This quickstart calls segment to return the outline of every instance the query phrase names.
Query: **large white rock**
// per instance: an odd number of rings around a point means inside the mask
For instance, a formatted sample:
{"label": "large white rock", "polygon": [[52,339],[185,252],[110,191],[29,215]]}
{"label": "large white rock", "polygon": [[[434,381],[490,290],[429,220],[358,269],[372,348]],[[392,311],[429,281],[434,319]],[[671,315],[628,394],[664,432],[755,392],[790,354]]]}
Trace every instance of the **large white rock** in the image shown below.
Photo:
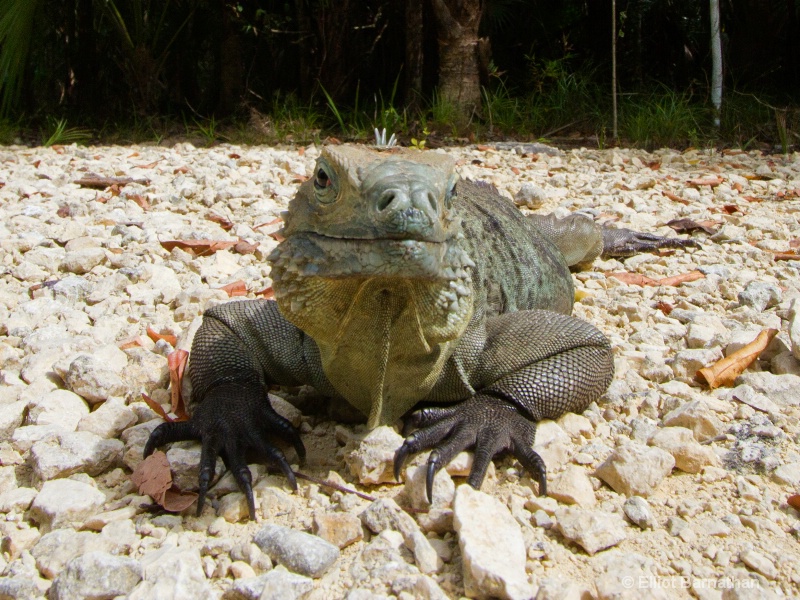
{"label": "large white rock", "polygon": [[36,477],[42,481],[63,477],[79,472],[84,472],[92,476],[98,475],[121,461],[124,444],[118,439],[104,439],[88,431],[61,432],[54,436],[48,437],[37,442],[31,447],[31,459]]}
{"label": "large white rock", "polygon": [[144,579],[129,593],[128,600],[161,600],[165,598],[216,598],[218,594],[214,593],[204,573],[199,550],[191,547],[179,546],[172,540],[168,540],[158,549],[146,553],[140,560],[143,571]]}
{"label": "large white rock", "polygon": [[675,466],[682,471],[690,473],[700,473],[705,466],[718,466],[719,459],[711,447],[700,445],[695,439],[693,432],[689,429],[682,427],[665,427],[656,431],[648,443],[652,446],[658,447],[670,453],[675,460]]}
{"label": "large white rock", "polygon": [[636,495],[646,497],[653,493],[660,483],[671,471],[675,464],[675,459],[667,452],[659,448],[646,446],[636,443],[630,443],[615,449],[608,459],[597,468],[595,475],[604,481],[616,491],[627,496]]}
{"label": "large white rock", "polygon": [[68,390],[56,389],[30,403],[28,407],[29,411],[28,418],[31,424],[40,425],[56,424],[67,430],[74,431],[82,418],[89,414],[88,406],[82,397]]}
{"label": "large white rock", "polygon": [[589,510],[578,507],[567,507],[556,511],[555,515],[558,529],[566,539],[578,544],[591,555],[617,544],[627,538],[627,525],[619,514],[596,510]]}
{"label": "large white rock", "polygon": [[382,426],[373,430],[359,442],[356,448],[345,456],[345,461],[353,475],[358,477],[360,484],[376,484],[395,481],[393,472],[394,456],[395,452],[403,444],[403,439],[393,428],[386,426]]}
{"label": "large white rock", "polygon": [[557,500],[566,504],[577,504],[586,508],[593,507],[596,503],[596,499],[593,487],[588,477],[584,468],[574,464],[569,464],[564,471],[554,478],[554,480],[548,484],[548,495]]}
{"label": "large white rock", "polygon": [[520,600],[532,598],[534,591],[528,580],[525,569],[526,559],[526,549],[520,528],[507,507],[494,497],[474,489],[468,485],[462,485],[457,488],[454,503],[454,521],[462,556],[465,593],[470,597],[481,598],[495,597],[511,600]]}
{"label": "large white rock", "polygon": [[142,580],[142,568],[138,561],[130,557],[118,556],[100,551],[94,551],[76,557],[67,564],[65,570],[58,574],[49,593],[51,600],[78,600],[108,598],[126,595]]}
{"label": "large white rock", "polygon": [[104,494],[89,484],[69,479],[57,479],[45,482],[32,504],[30,511],[31,519],[39,524],[41,531],[45,532],[64,527],[78,527],[90,516],[100,511],[107,498]]}

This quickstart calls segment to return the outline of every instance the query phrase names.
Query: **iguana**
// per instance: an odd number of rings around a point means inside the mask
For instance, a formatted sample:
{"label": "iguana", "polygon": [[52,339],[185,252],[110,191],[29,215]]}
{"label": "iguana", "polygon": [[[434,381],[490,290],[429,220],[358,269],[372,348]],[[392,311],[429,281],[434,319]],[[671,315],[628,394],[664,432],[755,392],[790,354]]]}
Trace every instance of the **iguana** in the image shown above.
{"label": "iguana", "polygon": [[306,451],[296,429],[273,409],[266,395],[269,385],[310,385],[323,394],[346,400],[363,413],[370,428],[392,423],[422,403],[406,420],[415,431],[407,436],[395,456],[395,477],[409,455],[433,448],[427,463],[428,497],[435,473],[463,449],[475,448],[469,483],[478,488],[494,455],[509,450],[538,481],[540,494],[546,493],[545,464],[532,448],[537,421],[583,410],[606,390],[613,376],[612,350],[606,337],[593,326],[570,315],[575,294],[569,266],[589,262],[601,254],[618,256],[665,247],[684,247],[694,242],[602,227],[585,215],[526,217],[489,185],[459,179],[451,156],[433,151],[395,149],[383,152],[356,145],[323,147],[312,178],[302,184],[285,215],[284,239],[269,257],[276,301],[254,300],[231,302],[207,310],[194,339],[188,372],[192,384],[190,421],[159,424],[146,443],[145,457],[161,444],[188,439],[201,440],[198,515],[202,508],[219,454],[246,496],[251,519],[255,514],[251,476],[244,457],[249,450],[278,465],[295,488],[295,477],[282,451],[269,441],[274,435],[292,444],[302,460]]}

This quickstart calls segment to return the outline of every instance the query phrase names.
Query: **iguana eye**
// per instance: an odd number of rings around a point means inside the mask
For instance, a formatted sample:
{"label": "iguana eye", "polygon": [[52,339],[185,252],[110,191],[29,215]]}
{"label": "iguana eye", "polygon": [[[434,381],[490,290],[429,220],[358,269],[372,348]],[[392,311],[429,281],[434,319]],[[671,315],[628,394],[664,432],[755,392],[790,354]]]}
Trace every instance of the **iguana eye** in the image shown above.
{"label": "iguana eye", "polygon": [[314,188],[316,199],[321,203],[331,203],[336,200],[338,193],[338,186],[335,177],[334,171],[325,163],[319,162],[316,167],[314,179]]}

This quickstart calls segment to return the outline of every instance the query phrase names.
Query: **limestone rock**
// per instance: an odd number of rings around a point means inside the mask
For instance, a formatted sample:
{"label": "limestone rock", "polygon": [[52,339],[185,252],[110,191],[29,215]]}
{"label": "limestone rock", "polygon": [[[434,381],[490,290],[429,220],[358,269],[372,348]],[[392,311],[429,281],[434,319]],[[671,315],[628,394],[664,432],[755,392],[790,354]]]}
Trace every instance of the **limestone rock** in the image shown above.
{"label": "limestone rock", "polygon": [[339,548],[317,536],[276,525],[266,525],[254,536],[254,541],[272,560],[284,565],[291,570],[300,574],[315,578],[321,577],[339,557],[340,553]]}
{"label": "limestone rock", "polygon": [[670,453],[675,460],[675,466],[682,471],[690,473],[700,473],[705,466],[718,466],[719,460],[712,448],[700,445],[695,439],[692,431],[683,427],[666,427],[658,430],[650,439],[649,444],[660,448]]}
{"label": "limestone rock", "polygon": [[32,504],[30,511],[31,518],[39,524],[41,530],[45,532],[63,527],[74,526],[79,526],[89,517],[100,510],[106,500],[105,495],[91,485],[70,479],[56,479],[45,482]]}
{"label": "limestone rock", "polygon": [[363,539],[362,525],[360,520],[355,516],[349,513],[316,511],[314,515],[313,528],[313,532],[320,537],[341,549],[350,545]]}
{"label": "limestone rock", "polygon": [[394,500],[385,498],[373,501],[368,508],[358,515],[362,522],[374,533],[388,529],[397,531],[402,534],[404,543],[414,555],[416,563],[422,573],[432,573],[438,571],[441,566],[441,562],[435,550],[412,517],[398,506]]}
{"label": "limestone rock", "polygon": [[454,503],[454,523],[459,540],[463,563],[464,585],[466,594],[471,597],[496,597],[512,600],[529,598],[534,594],[525,571],[526,552],[521,530],[507,507],[488,494],[475,490],[470,485],[462,485],[457,488]]}
{"label": "limestone rock", "polygon": [[93,476],[102,473],[120,461],[122,457],[123,443],[118,440],[105,440],[89,432],[64,432],[37,442],[31,447],[31,458],[35,475],[42,481],[68,476],[74,473],[83,472]]}
{"label": "limestone rock", "polygon": [[56,389],[28,404],[28,419],[31,424],[40,425],[56,424],[66,430],[75,431],[81,419],[89,414],[89,409],[82,397],[68,390]]}
{"label": "limestone rock", "polygon": [[758,312],[761,312],[781,302],[782,293],[779,287],[773,283],[757,281],[751,281],[738,295],[738,300],[741,305],[749,306]]}
{"label": "limestone rock", "polygon": [[631,443],[617,448],[604,463],[597,468],[595,475],[604,481],[616,491],[627,496],[636,495],[646,497],[653,493],[660,483],[671,471],[675,464],[675,459],[666,451],[653,447],[647,447],[637,443]]}
{"label": "limestone rock", "polygon": [[702,442],[716,437],[724,431],[725,426],[713,412],[704,400],[695,400],[684,404],[671,411],[663,417],[663,424],[667,427],[686,427],[692,431],[697,441]]}
{"label": "limestone rock", "polygon": [[140,561],[143,571],[143,580],[129,593],[128,600],[160,600],[166,598],[214,598],[215,596],[203,570],[199,551],[195,548],[178,547],[174,542],[166,542],[158,549],[145,553]]}
{"label": "limestone rock", "polygon": [[118,373],[104,365],[99,359],[91,355],[80,355],[71,362],[65,376],[65,383],[70,390],[87,400],[91,405],[103,401],[112,396],[123,397],[127,390],[126,385]]}
{"label": "limestone rock", "polygon": [[389,426],[382,426],[373,430],[358,444],[357,448],[345,456],[345,460],[352,474],[358,477],[360,484],[377,484],[387,482],[394,482],[393,465],[394,454],[403,442],[403,438]]}
{"label": "limestone rock", "polygon": [[556,521],[558,530],[566,539],[579,545],[591,555],[618,544],[627,537],[627,527],[623,519],[619,515],[598,510],[588,510],[578,507],[568,507],[556,511]]}
{"label": "limestone rock", "polygon": [[427,471],[427,466],[410,466],[406,469],[405,482],[405,491],[411,502],[412,507],[418,509],[425,509],[446,508],[451,507],[455,493],[455,485],[446,469],[439,470],[434,477],[432,489],[432,499],[428,499],[426,487]]}
{"label": "limestone rock", "polygon": [[778,571],[771,559],[754,550],[746,550],[741,552],[739,556],[740,560],[750,568],[767,578],[772,580],[776,579],[778,575]]}
{"label": "limestone rock", "polygon": [[87,553],[73,559],[66,565],[66,569],[57,576],[50,591],[50,597],[54,600],[75,600],[111,598],[128,594],[142,579],[142,568],[138,561],[130,557],[118,556],[103,552],[96,551]]}
{"label": "limestone rock", "polygon": [[652,529],[657,525],[656,521],[652,513],[648,502],[640,496],[632,496],[627,498],[623,506],[623,511],[630,521],[643,529]]}
{"label": "limestone rock", "polygon": [[78,431],[86,431],[105,439],[110,439],[118,437],[122,431],[136,423],[136,415],[132,409],[125,405],[124,400],[117,398],[110,398],[96,409],[83,417],[77,425]]}
{"label": "limestone rock", "polygon": [[596,504],[596,499],[594,490],[584,468],[570,463],[563,472],[556,477],[552,482],[548,484],[548,495],[553,498],[566,504],[577,504],[586,508],[590,508]]}

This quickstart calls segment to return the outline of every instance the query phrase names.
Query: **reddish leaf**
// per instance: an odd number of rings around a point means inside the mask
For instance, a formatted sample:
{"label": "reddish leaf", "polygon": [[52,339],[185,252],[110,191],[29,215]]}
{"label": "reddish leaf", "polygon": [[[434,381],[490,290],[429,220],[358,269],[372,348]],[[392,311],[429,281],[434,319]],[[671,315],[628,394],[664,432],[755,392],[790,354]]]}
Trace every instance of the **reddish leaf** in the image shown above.
{"label": "reddish leaf", "polygon": [[619,280],[626,284],[644,286],[653,285],[656,281],[641,274],[626,272],[610,272],[604,274],[608,278],[614,278]]}
{"label": "reddish leaf", "polygon": [[778,329],[766,329],[761,331],[753,341],[707,368],[702,368],[697,371],[697,378],[707,383],[711,389],[723,386],[731,386],[739,375],[751,364],[756,360],[763,350],[767,347],[778,332]]}
{"label": "reddish leaf", "polygon": [[154,400],[146,394],[142,393],[142,398],[147,405],[163,419],[168,422],[175,422],[176,420],[167,414],[160,405]]}
{"label": "reddish leaf", "polygon": [[150,204],[148,198],[144,196],[137,194],[128,194],[127,198],[133,201],[140,207],[145,211],[150,210]]}
{"label": "reddish leaf", "polygon": [[686,205],[690,204],[690,201],[679,196],[669,191],[663,190],[662,195],[676,202]]}
{"label": "reddish leaf", "polygon": [[119,196],[121,192],[121,186],[117,184],[113,184],[108,188],[112,196],[115,197]]}
{"label": "reddish leaf", "polygon": [[750,202],[755,203],[763,202],[763,198],[759,198],[754,196],[748,195],[744,195],[740,197]]}
{"label": "reddish leaf", "polygon": [[135,336],[122,341],[117,344],[119,349],[124,350],[129,348],[138,347],[144,347],[144,342],[140,336]]}
{"label": "reddish leaf", "polygon": [[648,167],[652,170],[657,170],[661,168],[661,161],[655,160],[648,163],[647,164]]}
{"label": "reddish leaf", "polygon": [[193,504],[198,497],[198,494],[194,492],[186,492],[180,491],[174,484],[170,489],[166,490],[162,500],[159,504],[166,510],[170,512],[181,512]]}
{"label": "reddish leaf", "polygon": [[190,170],[187,166],[180,166],[182,167],[178,167],[173,170],[173,174],[180,174],[178,173],[185,174],[191,171]]}
{"label": "reddish leaf", "polygon": [[242,296],[247,296],[247,289],[246,285],[244,281],[239,280],[223,286],[220,289],[224,290],[228,295],[229,297]]}
{"label": "reddish leaf", "polygon": [[255,225],[253,228],[254,230],[262,227],[274,225],[283,222],[283,218],[278,217],[270,221]]}
{"label": "reddish leaf", "polygon": [[800,248],[800,238],[795,238],[791,240],[790,239],[789,244],[790,248],[791,248],[795,249]]}
{"label": "reddish leaf", "polygon": [[179,349],[172,352],[167,356],[170,377],[171,399],[171,409],[179,421],[188,420],[188,415],[185,409],[185,404],[182,395],[182,380],[189,355],[188,351]]}
{"label": "reddish leaf", "polygon": [[167,241],[161,241],[160,244],[169,252],[176,247],[191,252],[197,256],[204,256],[209,255],[221,250],[225,250],[234,246],[238,242],[234,241],[208,240],[171,240]]}
{"label": "reddish leaf", "polygon": [[155,161],[154,162],[143,165],[134,165],[133,168],[137,168],[146,169],[154,168],[157,164],[163,160],[164,160],[163,156],[162,158]]}
{"label": "reddish leaf", "polygon": [[148,326],[146,330],[147,335],[153,342],[157,342],[160,340],[164,340],[174,347],[176,346],[177,342],[177,338],[174,334],[166,333],[159,333],[154,330]]}
{"label": "reddish leaf", "polygon": [[787,500],[787,503],[794,508],[799,511],[800,511],[800,495],[794,494],[796,495],[789,496]]}
{"label": "reddish leaf", "polygon": [[728,214],[732,214],[736,212],[740,212],[738,213],[745,215],[743,214],[747,214],[737,206],[732,204],[727,204],[722,206],[722,211]]}
{"label": "reddish leaf", "polygon": [[774,254],[773,259],[777,261],[782,260],[799,260],[800,256],[793,252],[780,252]]}
{"label": "reddish leaf", "polygon": [[705,275],[699,271],[691,271],[691,272],[669,277],[663,278],[656,281],[655,285],[662,286],[676,286],[688,282],[694,281],[705,278]]}
{"label": "reddish leaf", "polygon": [[739,182],[735,182],[732,187],[736,190],[736,191],[741,193],[743,189],[743,185]]}
{"label": "reddish leaf", "polygon": [[223,230],[227,231],[231,229],[234,224],[225,217],[216,213],[212,211],[206,214],[206,219],[216,223],[220,225]]}
{"label": "reddish leaf", "polygon": [[665,224],[679,233],[689,233],[694,231],[701,230],[712,236],[717,231],[706,225],[687,218],[683,218],[681,219],[673,219]]}
{"label": "reddish leaf", "polygon": [[482,152],[485,152],[491,150],[491,147],[487,145],[478,145],[477,144],[476,149]]}
{"label": "reddish leaf", "polygon": [[699,178],[694,179],[687,181],[688,185],[695,187],[699,187],[708,186],[713,188],[719,185],[723,182],[722,178],[718,176],[709,176],[711,177]]}
{"label": "reddish leaf", "polygon": [[127,156],[127,158],[132,158],[140,156],[140,155],[138,152],[134,151],[134,152]]}
{"label": "reddish leaf", "polygon": [[69,217],[71,214],[71,210],[69,205],[67,204],[62,204],[57,211],[57,216],[64,218]]}
{"label": "reddish leaf", "polygon": [[32,163],[34,167],[38,169],[41,163],[41,160],[37,160]]}
{"label": "reddish leaf", "polygon": [[301,147],[297,149],[299,157],[300,156],[303,156],[305,153],[305,147]]}
{"label": "reddish leaf", "polygon": [[672,305],[668,303],[663,301],[659,301],[656,305],[656,309],[657,308],[662,311],[663,315],[669,315],[672,311],[674,308]]}
{"label": "reddish leaf", "polygon": [[286,239],[282,234],[277,232],[273,232],[273,233],[268,234],[268,236],[276,240],[276,241],[281,242],[285,240]]}
{"label": "reddish leaf", "polygon": [[164,452],[160,451],[156,451],[138,464],[131,475],[131,480],[137,487],[140,494],[149,495],[160,504],[166,491],[172,486],[172,476],[169,463]]}
{"label": "reddish leaf", "polygon": [[259,244],[252,244],[247,242],[241,239],[234,247],[235,252],[243,255],[252,254],[257,250]]}
{"label": "reddish leaf", "polygon": [[331,144],[332,145],[341,145],[342,143],[339,139],[331,136],[327,137],[329,138],[326,138],[327,143]]}
{"label": "reddish leaf", "polygon": [[227,156],[231,159],[235,159],[234,160],[241,158],[241,157],[239,154],[235,153],[231,153]]}

